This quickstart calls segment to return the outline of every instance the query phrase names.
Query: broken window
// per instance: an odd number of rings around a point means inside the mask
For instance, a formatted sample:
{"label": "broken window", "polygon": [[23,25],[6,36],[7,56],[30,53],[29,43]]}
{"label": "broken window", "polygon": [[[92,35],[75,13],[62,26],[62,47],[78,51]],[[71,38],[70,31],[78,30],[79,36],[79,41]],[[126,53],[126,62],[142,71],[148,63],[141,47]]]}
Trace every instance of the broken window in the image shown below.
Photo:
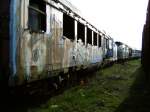
{"label": "broken window", "polygon": [[77,38],[82,40],[83,44],[85,43],[85,26],[79,22],[78,21],[77,28]]}
{"label": "broken window", "polygon": [[94,45],[97,46],[97,33],[94,32]]}
{"label": "broken window", "polygon": [[89,28],[87,28],[87,43],[92,45],[92,30]]}
{"label": "broken window", "polygon": [[73,18],[68,15],[64,13],[63,16],[63,35],[68,38],[72,40],[74,40],[75,34],[75,23]]}
{"label": "broken window", "polygon": [[46,3],[42,1],[44,0],[29,0],[29,14],[28,16],[29,20],[28,24],[29,28],[31,31],[40,32],[45,32],[46,30]]}
{"label": "broken window", "polygon": [[102,36],[98,35],[99,43],[99,47],[101,47],[101,37]]}

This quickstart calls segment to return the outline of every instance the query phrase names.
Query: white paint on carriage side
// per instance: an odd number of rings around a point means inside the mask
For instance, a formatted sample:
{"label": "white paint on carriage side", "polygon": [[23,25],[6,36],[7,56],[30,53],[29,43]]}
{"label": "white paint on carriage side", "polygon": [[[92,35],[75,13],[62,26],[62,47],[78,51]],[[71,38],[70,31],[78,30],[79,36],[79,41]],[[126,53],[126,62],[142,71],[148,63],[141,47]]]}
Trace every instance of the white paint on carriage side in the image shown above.
{"label": "white paint on carriage side", "polygon": [[146,16],[146,12],[148,1],[149,0],[91,0],[67,0],[69,1],[79,9],[84,17],[90,22],[98,28],[98,29],[103,30],[107,33],[117,41],[121,41],[127,44],[133,48],[140,49],[141,49],[142,40],[142,36],[143,26],[145,22]]}

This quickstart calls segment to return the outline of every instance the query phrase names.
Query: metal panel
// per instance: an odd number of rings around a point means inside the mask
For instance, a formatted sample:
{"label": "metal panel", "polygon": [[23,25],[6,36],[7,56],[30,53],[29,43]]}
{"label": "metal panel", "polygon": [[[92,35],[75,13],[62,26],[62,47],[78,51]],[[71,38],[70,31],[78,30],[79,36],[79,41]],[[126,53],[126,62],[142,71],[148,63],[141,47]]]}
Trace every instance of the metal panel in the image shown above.
{"label": "metal panel", "polygon": [[[88,66],[92,63],[102,62],[103,57],[103,53],[102,48],[98,48],[97,46],[88,45],[84,45],[82,41],[77,41],[77,35],[74,37],[76,37],[74,41],[71,40],[65,37],[63,37],[63,13],[52,7],[48,4],[46,6],[46,13],[47,17],[46,26],[46,32],[40,33],[42,32],[31,32],[28,28],[28,7],[29,1],[21,0],[23,1],[13,0],[11,2],[11,13],[10,32],[11,42],[10,40],[11,58],[10,56],[11,61],[10,61],[12,73],[9,82],[10,80],[10,85],[15,84],[22,84],[26,81],[28,82],[54,76],[60,74],[58,73],[64,71],[70,67],[77,66],[77,67],[84,66]],[[76,25],[76,20],[75,23]]]}

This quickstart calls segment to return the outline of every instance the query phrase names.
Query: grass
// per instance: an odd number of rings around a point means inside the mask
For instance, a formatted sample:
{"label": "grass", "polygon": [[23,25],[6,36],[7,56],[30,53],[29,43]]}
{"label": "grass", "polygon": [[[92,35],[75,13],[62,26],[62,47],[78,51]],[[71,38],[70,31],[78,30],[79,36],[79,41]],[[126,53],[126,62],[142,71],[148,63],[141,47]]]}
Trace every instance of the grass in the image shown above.
{"label": "grass", "polygon": [[116,111],[121,104],[126,99],[130,96],[130,89],[134,83],[136,79],[136,75],[134,74],[136,71],[140,66],[140,60],[133,60],[131,61],[126,62],[123,64],[115,64],[111,67],[103,69],[100,70],[93,74],[90,74],[93,76],[86,79],[86,83],[74,87],[70,89],[65,91],[64,93],[54,97],[50,98],[46,103],[34,108],[28,108],[28,112],[112,112]]}

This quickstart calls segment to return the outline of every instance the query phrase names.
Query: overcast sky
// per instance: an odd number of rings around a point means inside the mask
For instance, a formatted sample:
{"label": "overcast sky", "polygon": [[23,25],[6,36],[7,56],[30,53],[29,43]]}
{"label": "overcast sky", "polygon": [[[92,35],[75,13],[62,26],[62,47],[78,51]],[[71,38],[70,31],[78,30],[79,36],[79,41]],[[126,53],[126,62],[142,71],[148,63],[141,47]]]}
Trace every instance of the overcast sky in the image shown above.
{"label": "overcast sky", "polygon": [[146,16],[146,12],[148,1],[149,0],[67,0],[69,1],[76,7],[80,10],[85,19],[86,19],[92,24],[98,28],[98,29],[103,30],[107,33],[117,41],[121,41],[127,44],[132,47],[137,49],[141,49],[142,35],[143,26],[145,22]]}

